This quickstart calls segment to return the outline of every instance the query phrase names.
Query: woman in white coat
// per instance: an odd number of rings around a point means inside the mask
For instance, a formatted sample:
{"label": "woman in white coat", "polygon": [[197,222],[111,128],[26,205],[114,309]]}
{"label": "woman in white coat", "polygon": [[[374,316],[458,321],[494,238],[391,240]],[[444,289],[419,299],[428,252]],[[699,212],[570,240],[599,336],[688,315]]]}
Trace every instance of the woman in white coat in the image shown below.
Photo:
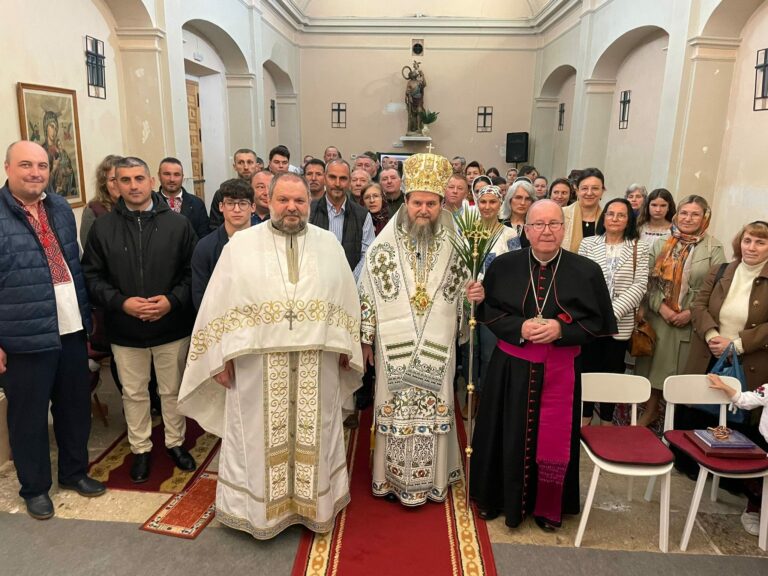
{"label": "woman in white coat", "polygon": [[[645,242],[638,240],[636,217],[629,202],[622,198],[615,198],[606,204],[596,224],[596,235],[582,239],[578,253],[600,264],[609,291],[619,332],[612,337],[598,338],[582,347],[582,372],[624,373],[627,344],[633,330],[635,312],[647,290],[649,267],[649,247]],[[611,424],[615,404],[601,403],[599,410],[600,418],[603,424]],[[582,424],[586,425],[591,421],[594,408],[593,403],[583,402]]]}

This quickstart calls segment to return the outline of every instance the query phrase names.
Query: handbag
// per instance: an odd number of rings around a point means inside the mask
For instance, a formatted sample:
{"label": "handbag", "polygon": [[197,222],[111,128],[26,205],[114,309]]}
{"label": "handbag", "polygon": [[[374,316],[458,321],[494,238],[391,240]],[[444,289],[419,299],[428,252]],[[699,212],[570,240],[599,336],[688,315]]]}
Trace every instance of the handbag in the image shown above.
{"label": "handbag", "polygon": [[[648,321],[645,319],[642,307],[638,307],[635,311],[635,318],[633,331],[629,340],[629,354],[634,357],[639,357],[652,356],[653,354],[656,342],[656,335],[655,331]],[[636,271],[637,259],[637,240],[635,240],[633,251],[633,279]]]}
{"label": "handbag", "polygon": [[[733,342],[725,350],[710,371],[710,373],[722,376],[729,376],[737,378],[741,384],[741,392],[748,391],[747,380]],[[743,423],[747,417],[748,411],[732,407],[727,413],[727,421],[731,423]],[[720,406],[715,404],[709,404],[707,405],[693,405],[697,409],[712,414],[719,417]]]}

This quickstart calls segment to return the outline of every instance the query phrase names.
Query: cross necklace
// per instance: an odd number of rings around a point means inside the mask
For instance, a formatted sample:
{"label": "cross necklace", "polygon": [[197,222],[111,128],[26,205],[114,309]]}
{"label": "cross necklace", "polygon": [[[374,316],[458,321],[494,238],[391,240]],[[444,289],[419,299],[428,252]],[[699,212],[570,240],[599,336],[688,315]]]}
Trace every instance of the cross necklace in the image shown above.
{"label": "cross necklace", "polygon": [[[288,291],[280,261],[279,252],[277,247],[275,238],[276,234],[273,233],[272,236],[279,270],[287,301],[286,306],[287,310],[283,317],[289,321],[289,330],[292,330],[292,325],[293,321],[298,319],[298,315],[294,311],[296,292],[298,287],[299,279],[301,279],[297,276],[292,298],[289,297]],[[299,259],[298,272],[300,272],[303,260],[304,250],[306,246],[306,238],[302,245]],[[295,235],[288,235],[292,244]],[[286,264],[289,269],[290,263],[287,261]],[[289,258],[288,253],[286,255],[288,260]]]}
{"label": "cross necklace", "polygon": [[[557,260],[554,266],[551,280],[548,288],[546,292],[541,306],[539,306],[538,299],[538,285],[534,280],[533,273],[532,250],[530,250],[528,255],[529,257],[529,270],[531,285],[533,292],[534,303],[537,313],[533,320],[540,324],[546,324],[547,320],[543,316],[543,310],[548,300],[552,287],[554,284],[557,271],[559,264],[561,252],[558,253]],[[545,265],[540,263],[540,266]]]}

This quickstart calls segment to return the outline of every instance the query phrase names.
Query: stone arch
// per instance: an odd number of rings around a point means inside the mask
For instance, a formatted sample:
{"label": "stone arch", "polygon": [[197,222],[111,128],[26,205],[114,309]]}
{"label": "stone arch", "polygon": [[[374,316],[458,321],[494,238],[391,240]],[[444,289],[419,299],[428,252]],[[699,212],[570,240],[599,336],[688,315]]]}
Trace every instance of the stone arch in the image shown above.
{"label": "stone arch", "polygon": [[576,68],[568,64],[563,64],[554,69],[548,76],[542,86],[540,94],[540,97],[545,98],[550,98],[557,97],[565,81],[569,79],[571,76],[576,74]]}
{"label": "stone arch", "polygon": [[[264,74],[269,76],[275,89],[276,111],[276,127],[265,126],[265,131],[268,137],[267,148],[279,143],[287,146],[291,152],[293,157],[299,157],[300,148],[298,96],[295,90],[293,81],[288,73],[272,59],[268,59],[263,64]],[[269,118],[269,99],[265,93],[265,105],[267,106],[266,117]],[[265,90],[269,83],[265,77]]]}
{"label": "stone arch", "polygon": [[613,79],[621,65],[629,54],[639,46],[662,35],[668,36],[668,32],[659,26],[649,25],[635,28],[624,33],[607,46],[598,59],[595,64],[589,78],[598,80]]}
{"label": "stone arch", "polygon": [[111,13],[115,21],[116,26],[120,28],[150,28],[154,26],[152,17],[145,4],[142,0],[102,0]]}
{"label": "stone arch", "polygon": [[718,37],[735,38],[739,37],[743,28],[747,21],[751,16],[765,0],[722,0],[714,9],[705,23],[702,29],[701,35],[707,37]]}
{"label": "stone arch", "polygon": [[227,74],[250,74],[247,58],[230,34],[217,25],[209,21],[200,19],[191,19],[183,24],[182,29],[186,29],[206,39],[216,50],[226,68]]}

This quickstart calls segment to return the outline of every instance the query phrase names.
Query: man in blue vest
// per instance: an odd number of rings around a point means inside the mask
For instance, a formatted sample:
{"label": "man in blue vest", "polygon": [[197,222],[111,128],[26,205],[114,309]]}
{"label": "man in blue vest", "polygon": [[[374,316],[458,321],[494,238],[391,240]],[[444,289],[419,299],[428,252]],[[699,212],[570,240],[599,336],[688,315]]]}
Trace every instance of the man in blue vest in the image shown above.
{"label": "man in blue vest", "polygon": [[54,506],[48,494],[52,484],[48,426],[48,411],[50,402],[58,451],[58,488],[73,490],[84,496],[98,496],[105,492],[104,484],[87,477],[88,456],[87,445],[90,429],[90,394],[86,334],[91,327],[90,308],[80,264],[75,218],[67,200],[48,189],[50,167],[47,153],[40,145],[21,140],[8,147],[4,166],[8,179],[0,192],[0,340],[0,374],[4,374],[3,384],[8,402],[8,419],[10,443],[21,488],[20,493],[32,518],[43,520],[54,516]]}

